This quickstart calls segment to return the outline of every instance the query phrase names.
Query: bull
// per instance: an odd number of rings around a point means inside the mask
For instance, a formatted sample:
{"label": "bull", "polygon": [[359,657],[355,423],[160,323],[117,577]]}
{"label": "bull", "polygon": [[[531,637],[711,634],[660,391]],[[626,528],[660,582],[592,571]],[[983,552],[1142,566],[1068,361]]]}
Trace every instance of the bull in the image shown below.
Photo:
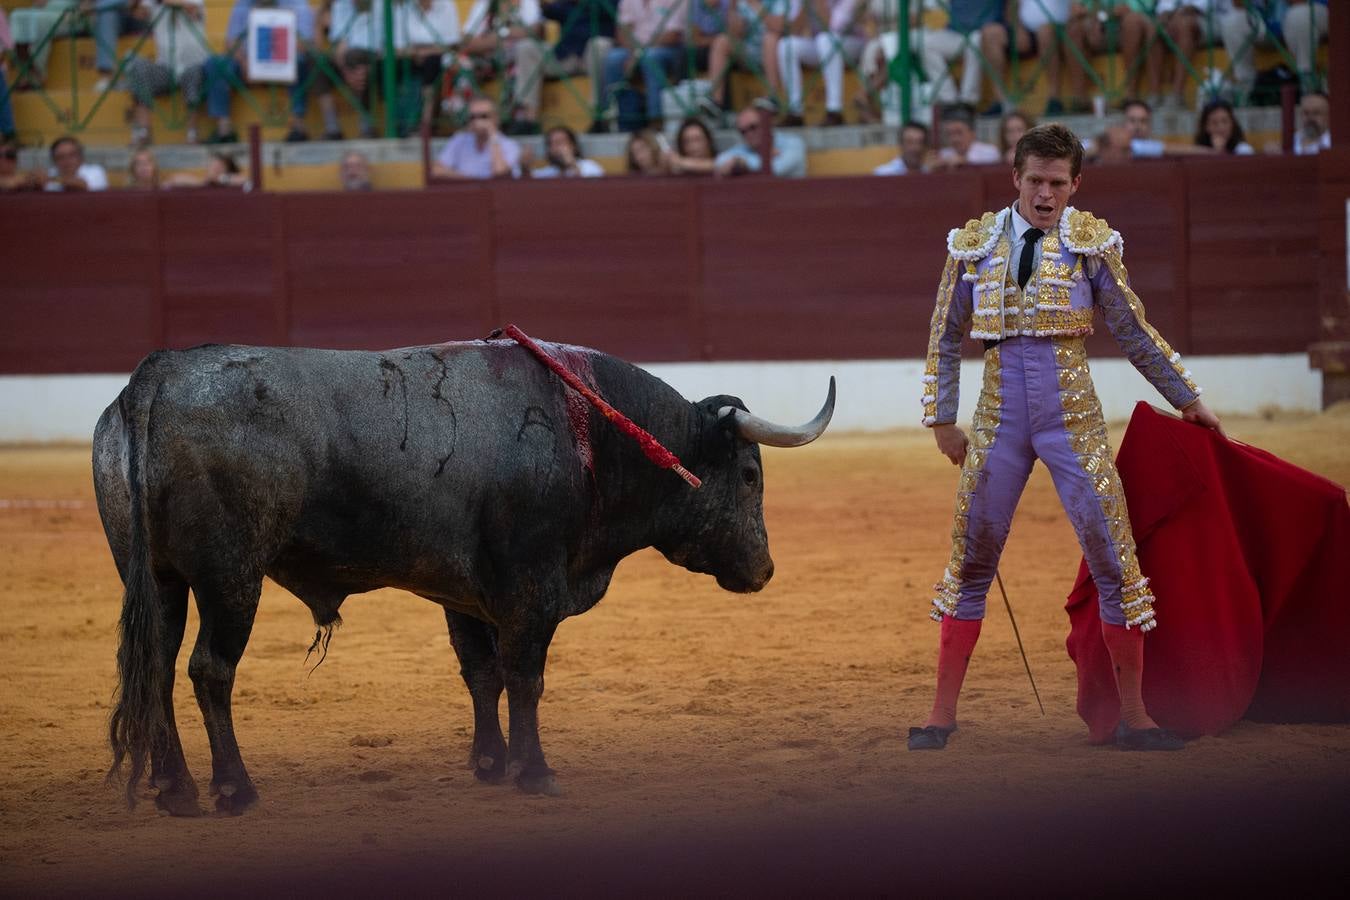
{"label": "bull", "polygon": [[[110,778],[124,771],[129,805],[148,764],[158,806],[175,816],[199,814],[198,790],[186,763],[174,718],[173,687],[191,588],[201,623],[188,668],[212,750],[211,793],[218,811],[237,815],[259,799],[237,745],[230,708],[234,677],[254,621],[264,575],[290,591],[310,609],[325,648],[346,597],[384,587],[401,588],[441,605],[475,712],[469,765],[482,781],[512,780],[527,793],[557,793],[557,782],[541,748],[537,718],[548,646],[561,620],[592,608],[605,593],[620,559],[652,546],[674,564],[711,576],[729,592],[758,592],[774,573],[762,513],[763,482],[759,445],[799,446],[820,436],[834,411],[834,381],[819,415],[803,427],[784,427],[756,417],[734,396],[714,396],[692,404],[650,373],[601,352],[549,343],[544,347],[670,449],[703,481],[698,490],[648,462],[639,449],[517,343],[491,340],[372,352],[211,345],[149,355],[102,415],[93,436],[93,470],[98,510],[125,591],[120,622],[117,695],[108,730],[113,756]],[[510,744],[503,736],[497,708],[506,690]]]}

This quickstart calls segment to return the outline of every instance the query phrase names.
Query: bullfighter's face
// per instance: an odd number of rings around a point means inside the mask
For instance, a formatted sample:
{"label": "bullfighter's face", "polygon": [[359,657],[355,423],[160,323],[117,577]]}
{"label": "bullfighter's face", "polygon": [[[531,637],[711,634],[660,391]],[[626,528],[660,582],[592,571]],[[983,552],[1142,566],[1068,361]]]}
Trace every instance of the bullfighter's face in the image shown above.
{"label": "bullfighter's face", "polygon": [[1018,191],[1018,212],[1036,228],[1046,231],[1055,228],[1069,200],[1078,188],[1082,174],[1076,177],[1071,175],[1071,162],[1067,159],[1049,159],[1032,155],[1027,157],[1022,170],[1014,170],[1014,185]]}

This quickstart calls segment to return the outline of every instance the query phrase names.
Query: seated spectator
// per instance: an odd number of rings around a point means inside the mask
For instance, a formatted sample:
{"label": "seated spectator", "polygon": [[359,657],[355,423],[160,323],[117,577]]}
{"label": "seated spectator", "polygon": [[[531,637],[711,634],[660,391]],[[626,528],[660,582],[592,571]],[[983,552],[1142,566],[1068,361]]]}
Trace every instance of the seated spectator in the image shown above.
{"label": "seated spectator", "polygon": [[999,148],[1002,154],[1003,161],[1009,165],[1013,165],[1016,145],[1020,139],[1035,123],[1030,117],[1018,111],[1014,110],[1003,116],[999,126]]}
{"label": "seated spectator", "polygon": [[200,176],[182,172],[173,174],[160,181],[163,188],[213,188],[248,189],[249,184],[247,176],[241,171],[233,156],[222,152],[209,153],[204,173]]}
{"label": "seated spectator", "polygon": [[691,117],[684,120],[677,131],[674,151],[670,156],[669,161],[672,174],[681,175],[713,175],[715,168],[715,143],[710,130],[701,119]]}
{"label": "seated spectator", "polygon": [[727,13],[727,29],[713,39],[709,52],[708,70],[713,102],[720,112],[730,109],[730,73],[734,66],[752,71],[761,69],[770,95],[775,97],[782,90],[778,67],[777,47],[784,28],[788,0],[731,0]]}
{"label": "seated spectator", "polygon": [[499,125],[496,105],[487,97],[477,96],[470,101],[468,108],[468,126],[451,137],[433,164],[432,173],[434,177],[446,179],[473,179],[518,178],[521,174],[521,148],[515,141],[502,134]]}
{"label": "seated spectator", "polygon": [[102,165],[84,162],[84,148],[78,140],[71,136],[62,136],[53,141],[49,150],[52,167],[49,171],[45,189],[53,192],[105,191],[108,187],[108,177]]}
{"label": "seated spectator", "polygon": [[[762,127],[760,110],[754,107],[747,107],[737,114],[736,126],[741,138],[740,142],[716,157],[716,173],[722,176],[737,176],[761,171],[761,157],[759,151],[759,141]],[[798,136],[774,128],[773,133],[771,167],[774,175],[782,177],[806,177],[806,151],[804,141]]]}
{"label": "seated spectator", "polygon": [[1287,9],[1281,21],[1281,31],[1288,49],[1293,56],[1304,88],[1319,89],[1322,85],[1322,79],[1316,74],[1315,55],[1320,42],[1327,39],[1329,26],[1328,19],[1329,0],[1287,0]]}
{"label": "seated spectator", "polygon": [[925,125],[911,120],[900,127],[899,142],[900,153],[896,158],[875,168],[872,174],[882,176],[913,174],[920,174],[928,171],[926,157],[929,151],[929,129]]}
{"label": "seated spectator", "polygon": [[1250,95],[1256,81],[1255,50],[1258,46],[1272,47],[1276,44],[1281,26],[1281,15],[1286,5],[1286,0],[1240,0],[1236,3],[1229,3],[1235,7],[1217,14],[1223,47],[1229,56],[1231,74],[1237,97],[1244,99]]}
{"label": "seated spectator", "polygon": [[[330,46],[313,84],[324,125],[323,140],[344,140],[335,99],[340,86],[344,84],[356,101],[355,107],[360,121],[358,136],[372,139],[377,133],[371,113],[371,72],[378,67],[384,52],[384,0],[334,0],[329,9],[327,35]],[[406,19],[395,19],[395,52],[405,50]],[[405,12],[401,5],[394,15],[400,16]]]}
{"label": "seated spectator", "polygon": [[845,64],[857,65],[866,41],[863,26],[868,5],[859,0],[798,0],[808,35],[788,34],[778,44],[778,60],[787,96],[787,112],[782,121],[783,127],[799,127],[803,125],[803,66],[821,69],[825,85],[825,116],[820,124],[825,127],[842,125]]}
{"label": "seated spectator", "polygon": [[[1003,2],[986,0],[911,0],[912,25],[920,30],[911,43],[930,87],[932,102],[943,104],[959,102],[974,106],[978,104],[984,67],[981,54],[992,60],[1006,51],[1007,34],[1003,19]],[[880,93],[889,78],[889,66],[898,54],[898,37],[895,18],[898,7],[896,0],[871,0],[872,15],[879,34],[864,51],[860,69],[872,93]],[[944,28],[923,28],[923,14],[934,9],[947,10],[947,22]],[[949,69],[959,59],[962,68],[959,82]]]}
{"label": "seated spectator", "polygon": [[1131,147],[1132,135],[1129,126],[1122,124],[1109,126],[1100,133],[1094,143],[1094,162],[1100,164],[1117,164],[1130,162],[1134,159]]}
{"label": "seated spectator", "polygon": [[155,61],[139,56],[129,59],[123,73],[123,81],[133,98],[131,142],[134,147],[153,144],[151,127],[153,98],[170,93],[176,86],[180,89],[188,112],[187,143],[197,143],[197,119],[200,105],[204,95],[205,64],[211,53],[204,37],[205,24],[205,0],[145,0],[153,20]]}
{"label": "seated spectator", "polygon": [[421,106],[420,121],[423,126],[429,126],[435,118],[444,68],[443,59],[449,48],[456,46],[462,41],[457,7],[454,0],[407,0],[395,13],[401,12],[405,20],[403,56],[409,61],[413,75],[421,86]]}
{"label": "seated spectator", "polygon": [[1037,57],[1046,79],[1048,94],[1045,116],[1061,115],[1066,112],[1081,113],[1090,109],[1090,105],[1082,95],[1070,98],[1067,108],[1061,97],[1063,66],[1071,54],[1066,44],[1065,28],[1068,23],[1070,0],[1018,0],[1018,17],[1016,35],[1018,53],[1026,57]]}
{"label": "seated spectator", "polygon": [[[685,31],[689,14],[686,0],[619,0],[617,39],[619,46],[610,49],[603,64],[597,117],[591,128],[593,133],[608,131],[607,120],[611,101],[616,107],[619,130],[635,131],[644,121],[647,127],[659,129],[663,122],[661,92],[683,69]],[[645,96],[645,115],[634,83],[640,70]]]}
{"label": "seated spectator", "polygon": [[576,134],[568,126],[552,126],[545,135],[546,165],[531,172],[533,178],[558,178],[579,177],[586,178],[603,177],[605,173],[602,167],[594,161],[583,156]]}
{"label": "seated spectator", "polygon": [[945,109],[941,117],[941,133],[944,146],[940,149],[933,168],[949,170],[966,165],[986,165],[1001,163],[1003,157],[998,148],[991,144],[977,141],[974,126],[974,114],[970,107],[963,105],[955,105]]}
{"label": "seated spectator", "polygon": [[13,87],[17,90],[38,89],[45,82],[52,45],[56,38],[76,34],[80,24],[76,13],[80,5],[79,0],[34,0],[33,7],[12,9],[9,25],[12,29],[13,48],[19,70],[27,66],[27,72],[20,71],[20,79]]}
{"label": "seated spectator", "polygon": [[[1149,59],[1148,66],[1161,68],[1164,62],[1170,65],[1170,91],[1161,101],[1162,106],[1177,109],[1186,108],[1185,90],[1189,61],[1197,49],[1219,44],[1221,40],[1221,25],[1224,14],[1231,11],[1231,0],[1157,0],[1155,11],[1159,28],[1164,28],[1175,49],[1168,47],[1162,39],[1154,42],[1154,56]],[[1154,79],[1150,74],[1148,82],[1153,83]]]}
{"label": "seated spectator", "polygon": [[543,17],[560,23],[561,31],[557,44],[550,48],[541,41],[526,41],[516,47],[517,69],[523,82],[516,90],[521,110],[517,127],[523,132],[537,133],[543,83],[547,79],[585,75],[591,80],[591,104],[598,109],[602,105],[600,91],[603,62],[614,45],[615,15],[613,0],[543,0],[541,7]]}
{"label": "seated spectator", "polygon": [[626,170],[629,175],[644,176],[664,176],[669,174],[668,156],[658,139],[658,133],[650,129],[644,129],[631,134],[625,149]]}
{"label": "seated spectator", "polygon": [[146,29],[146,23],[138,0],[81,0],[80,6],[82,10],[92,13],[93,21],[92,26],[95,48],[95,65],[100,77],[93,86],[93,92],[102,93],[112,87],[112,78],[118,62],[118,38],[125,34],[140,34]]}
{"label": "seated spectator", "polygon": [[1163,142],[1154,138],[1151,131],[1152,121],[1152,109],[1148,103],[1138,99],[1131,99],[1124,102],[1122,109],[1125,120],[1125,126],[1129,129],[1131,136],[1131,154],[1133,158],[1156,158],[1165,155],[1166,148]]}
{"label": "seated spectator", "polygon": [[[1143,70],[1136,62],[1152,30],[1152,23],[1144,11],[1120,0],[1083,0],[1071,4],[1067,37],[1081,51],[1082,59],[1070,50],[1069,69],[1069,98],[1085,99],[1091,94],[1105,94],[1100,85],[1089,86],[1090,73],[1084,62],[1090,64],[1093,56],[1110,52],[1118,54],[1118,65],[1123,71],[1125,92],[1131,93]],[[1155,84],[1150,87],[1155,93],[1159,87]]]}
{"label": "seated spectator", "polygon": [[1196,147],[1207,147],[1215,153],[1233,155],[1254,155],[1254,150],[1245,140],[1243,129],[1236,119],[1232,105],[1223,100],[1213,100],[1204,107],[1199,115],[1195,143]]}
{"label": "seated spectator", "polygon": [[1329,127],[1330,107],[1328,95],[1321,92],[1311,92],[1302,97],[1299,104],[1299,126],[1294,136],[1294,153],[1300,155],[1311,155],[1331,147],[1331,136]]}
{"label": "seated spectator", "polygon": [[209,116],[215,120],[215,130],[207,143],[232,143],[239,140],[230,118],[231,92],[234,84],[242,83],[245,69],[247,28],[249,12],[254,8],[277,8],[296,13],[297,58],[297,80],[289,89],[291,109],[290,124],[285,140],[290,143],[309,139],[304,123],[307,101],[308,71],[311,65],[310,53],[306,46],[313,47],[315,18],[306,0],[236,0],[226,28],[226,54],[211,56],[206,63],[206,103]]}
{"label": "seated spectator", "polygon": [[157,160],[153,152],[149,148],[143,147],[132,153],[128,167],[128,180],[125,188],[132,190],[147,190],[152,191],[159,190],[161,185],[161,177]]}
{"label": "seated spectator", "polygon": [[339,178],[342,190],[349,192],[373,191],[372,169],[370,161],[366,155],[358,151],[352,150],[345,153],[339,161]]}
{"label": "seated spectator", "polygon": [[472,69],[472,83],[480,86],[486,81],[498,76],[509,90],[503,102],[503,109],[510,116],[502,130],[508,134],[539,134],[538,115],[539,92],[526,93],[525,87],[539,85],[544,75],[541,66],[542,56],[543,18],[538,0],[475,0],[464,23],[460,66],[467,60]]}
{"label": "seated spectator", "polygon": [[11,138],[0,139],[0,193],[43,190],[44,176],[40,171],[22,172],[19,167],[19,145]]}

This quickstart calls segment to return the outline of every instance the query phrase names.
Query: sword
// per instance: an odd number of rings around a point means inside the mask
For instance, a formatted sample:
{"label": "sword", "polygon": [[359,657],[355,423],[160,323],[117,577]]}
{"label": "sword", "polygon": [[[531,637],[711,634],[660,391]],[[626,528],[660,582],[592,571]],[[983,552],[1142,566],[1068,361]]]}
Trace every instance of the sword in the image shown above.
{"label": "sword", "polygon": [[1036,698],[1041,715],[1045,716],[1045,710],[1037,689],[1014,615],[1000,575],[996,570],[996,580],[1010,619],[1020,654],[1034,694]]}

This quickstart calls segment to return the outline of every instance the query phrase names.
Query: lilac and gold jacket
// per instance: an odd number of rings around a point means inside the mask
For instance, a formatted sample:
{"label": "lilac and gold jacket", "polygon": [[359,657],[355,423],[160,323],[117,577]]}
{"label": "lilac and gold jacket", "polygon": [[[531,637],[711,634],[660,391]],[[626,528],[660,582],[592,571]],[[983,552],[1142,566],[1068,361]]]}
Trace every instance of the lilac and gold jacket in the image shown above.
{"label": "lilac and gold jacket", "polygon": [[1000,340],[1021,335],[1047,338],[1080,337],[1093,333],[1093,316],[1098,309],[1125,356],[1174,408],[1183,408],[1201,394],[1179,356],[1147,321],[1142,303],[1130,288],[1123,260],[1122,235],[1092,214],[1067,207],[1057,227],[1041,239],[1041,262],[1024,289],[1019,288],[1009,259],[1012,240],[1009,225],[1011,208],[985,214],[948,233],[948,254],[931,323],[922,397],[923,423],[927,426],[956,422],[959,396],[960,342],[967,332],[975,340]]}

